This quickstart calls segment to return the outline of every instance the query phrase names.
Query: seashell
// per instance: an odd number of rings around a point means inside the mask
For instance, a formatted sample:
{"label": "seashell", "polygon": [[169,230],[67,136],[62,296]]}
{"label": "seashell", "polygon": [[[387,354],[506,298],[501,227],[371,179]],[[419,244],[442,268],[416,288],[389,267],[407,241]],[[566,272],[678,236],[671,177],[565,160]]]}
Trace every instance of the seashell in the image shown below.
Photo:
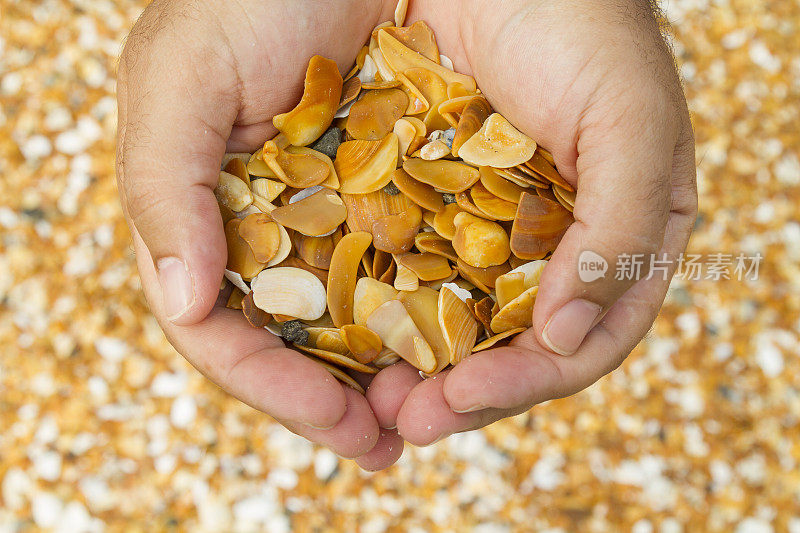
{"label": "seashell", "polygon": [[527,172],[519,171],[520,165],[514,167],[505,169],[497,168],[493,169],[496,174],[518,185],[527,187],[550,188],[550,184],[545,180],[529,169],[525,165],[521,165],[529,171]]}
{"label": "seashell", "polygon": [[426,137],[428,130],[424,122],[420,119],[416,117],[410,116],[406,116],[402,118],[409,122],[415,127],[416,131],[416,136]]}
{"label": "seashell", "polygon": [[554,250],[573,221],[572,215],[558,203],[526,192],[521,196],[511,232],[511,247],[515,255],[523,259],[539,259],[545,254]]}
{"label": "seashell", "polygon": [[409,268],[401,264],[396,262],[396,273],[394,281],[394,288],[400,291],[415,291],[420,288],[419,281],[419,277]]}
{"label": "seashell", "polygon": [[500,198],[491,193],[480,183],[476,183],[470,190],[470,196],[475,207],[492,219],[504,221],[513,221],[516,213],[517,204]]}
{"label": "seashell", "polygon": [[372,58],[368,53],[368,47],[364,46],[359,54],[360,59],[362,52],[364,55],[363,64],[360,68],[360,70],[357,76],[360,80],[362,84],[375,81],[375,78],[378,71],[377,66]]}
{"label": "seashell", "polygon": [[460,83],[455,82],[447,85],[447,95],[448,99],[452,99],[467,96],[472,96],[473,94],[469,91]]}
{"label": "seashell", "polygon": [[305,199],[324,189],[320,184],[316,186],[310,187],[305,189],[301,189],[290,196],[284,203],[284,205],[290,205]]}
{"label": "seashell", "polygon": [[447,56],[442,54],[440,54],[440,64],[444,67],[449,70],[454,70],[454,64],[452,60]]}
{"label": "seashell", "polygon": [[402,213],[387,215],[375,221],[372,227],[373,243],[376,249],[392,253],[403,253],[413,248],[415,235],[419,232],[422,214],[421,209],[417,208]]}
{"label": "seashell", "polygon": [[477,336],[477,323],[466,303],[461,300],[453,291],[444,287],[439,293],[438,310],[438,321],[444,338],[449,350],[450,358],[450,364],[454,365],[458,363],[471,353],[471,349],[475,344]]}
{"label": "seashell", "polygon": [[496,220],[492,216],[480,209],[474,204],[468,191],[463,191],[456,194],[456,202],[458,206],[466,212],[471,214],[477,217],[489,220]]}
{"label": "seashell", "polygon": [[369,315],[366,322],[366,327],[378,334],[384,345],[392,350],[415,367],[425,372],[431,373],[436,369],[437,363],[431,347],[424,338],[422,334],[401,302],[397,300],[391,300],[382,304]]}
{"label": "seashell", "polygon": [[393,284],[396,276],[396,263],[393,261],[391,261],[386,271],[377,278],[381,282],[389,284]]}
{"label": "seashell", "polygon": [[473,315],[483,326],[486,332],[490,336],[494,334],[490,325],[493,314],[493,309],[496,304],[489,295],[475,302],[472,308]]}
{"label": "seashell", "polygon": [[318,358],[341,367],[369,374],[376,374],[379,370],[373,367],[367,366],[346,355],[321,349],[309,347],[301,344],[293,343],[294,347],[299,350],[315,356]]}
{"label": "seashell", "polygon": [[312,237],[297,233],[293,240],[297,254],[303,261],[316,268],[328,270],[335,245],[332,236],[316,237]]}
{"label": "seashell", "polygon": [[326,297],[325,288],[320,280],[312,274],[299,268],[287,267],[276,267],[261,271],[251,284],[254,301],[257,307],[269,313],[288,315],[303,320],[313,320],[319,318],[326,312]]}
{"label": "seashell", "polygon": [[482,291],[488,294],[495,286],[497,278],[511,270],[508,264],[504,264],[483,268],[474,267],[459,259],[456,264],[458,270],[463,278],[469,281]]}
{"label": "seashell", "polygon": [[391,181],[391,175],[397,166],[399,145],[397,136],[390,132],[381,140],[376,141],[356,140],[344,142],[339,146],[334,164],[335,170],[338,175],[341,185],[339,189],[340,193],[363,194],[375,191],[382,188]]}
{"label": "seashell", "polygon": [[382,81],[377,81],[366,82],[362,84],[362,89],[369,90],[378,90],[394,88],[398,87],[402,84],[399,80],[396,79],[388,81],[380,80]]}
{"label": "seashell", "polygon": [[344,82],[340,99],[337,111],[337,114],[346,105],[354,101],[361,91],[363,84],[360,78],[356,77],[353,77]]}
{"label": "seashell", "polygon": [[441,236],[448,240],[452,240],[455,234],[455,230],[454,217],[464,211],[456,204],[447,204],[442,211],[437,212],[434,217],[433,224],[434,230]]}
{"label": "seashell", "polygon": [[495,292],[498,306],[501,308],[524,292],[526,289],[524,281],[526,275],[521,272],[510,272],[497,278],[495,288]]}
{"label": "seashell", "polygon": [[388,348],[384,347],[380,354],[372,361],[372,364],[382,369],[392,365],[401,360],[400,356],[393,351]]}
{"label": "seashell", "polygon": [[234,287],[226,302],[226,308],[238,310],[242,310],[242,301],[245,295],[238,287]]}
{"label": "seashell", "polygon": [[420,150],[420,158],[424,160],[432,161],[440,159],[450,154],[450,148],[441,140],[435,140],[423,146]]}
{"label": "seashell", "polygon": [[528,168],[533,170],[550,182],[570,192],[575,192],[575,190],[557,171],[547,159],[537,150],[524,164]]}
{"label": "seashell", "polygon": [[476,133],[480,130],[482,125],[492,113],[492,108],[488,101],[483,96],[479,95],[471,98],[461,113],[453,141],[452,152],[454,156],[458,157],[458,151],[461,146]]}
{"label": "seashell", "polygon": [[492,336],[474,346],[472,350],[473,353],[485,350],[492,347],[502,340],[513,336],[526,330],[528,328],[522,327],[510,329]]}
{"label": "seashell", "polygon": [[378,72],[375,77],[376,81],[380,77],[381,80],[386,80],[390,81],[395,79],[396,74],[395,73],[386,61],[380,49],[375,46],[374,49],[371,45],[370,51],[370,55],[375,63]]}
{"label": "seashell", "polygon": [[494,113],[487,118],[479,130],[461,145],[457,153],[465,162],[478,166],[490,166],[500,168],[512,167],[529,160],[533,155],[536,149],[536,143],[518,130],[499,113]]}
{"label": "seashell", "polygon": [[325,287],[327,287],[328,272],[325,270],[311,266],[303,260],[297,257],[291,256],[285,258],[274,266],[280,267],[288,267],[299,268],[308,272],[314,275],[322,282]]}
{"label": "seashell", "polygon": [[366,232],[357,231],[346,235],[338,242],[332,255],[328,277],[328,290],[327,299],[328,309],[334,324],[338,327],[353,323],[353,308],[354,294],[357,278],[357,271],[362,257],[372,242],[372,236]]}
{"label": "seashell", "polygon": [[408,105],[408,97],[401,89],[389,88],[390,89],[372,90],[368,91],[351,107],[346,130],[354,139],[372,141],[381,140],[392,131],[396,121],[403,116]]}
{"label": "seashell", "polygon": [[250,293],[250,286],[245,282],[240,274],[227,269],[224,269],[224,276],[233,286],[244,294]]}
{"label": "seashell", "polygon": [[436,212],[425,210],[423,212],[423,222],[428,226],[424,226],[421,231],[428,232],[433,231],[433,224]]}
{"label": "seashell", "polygon": [[269,214],[263,213],[257,213],[250,215],[243,219],[238,228],[239,235],[250,247],[257,262],[264,263],[268,263],[276,254],[280,246],[281,234],[278,225],[273,220]]}
{"label": "seashell", "polygon": [[474,91],[476,87],[475,81],[472,77],[457,73],[444,67],[413,50],[388,33],[386,29],[378,31],[378,43],[381,51],[386,61],[395,72],[404,72],[410,68],[420,67],[428,69],[448,83],[459,82],[469,90]]}
{"label": "seashell", "polygon": [[340,331],[336,328],[320,327],[320,331],[317,335],[314,347],[328,351],[345,355],[350,355],[349,350],[343,341]]}
{"label": "seashell", "polygon": [[511,253],[508,235],[502,226],[494,222],[479,218],[469,213],[459,213],[454,217],[455,233],[452,242],[454,248],[460,259],[470,265],[481,268],[503,264],[507,261]]}
{"label": "seashell", "polygon": [[288,146],[285,150],[288,154],[311,156],[323,162],[328,167],[329,173],[327,178],[317,186],[320,186],[338,190],[340,185],[338,175],[332,160],[325,154],[317,150],[307,147]]}
{"label": "seashell", "polygon": [[446,277],[436,280],[421,282],[420,285],[423,286],[428,287],[434,290],[438,291],[446,284],[453,282],[459,275],[457,270],[451,270],[451,274]]}
{"label": "seashell", "polygon": [[411,318],[431,347],[436,363],[435,367],[428,375],[434,375],[446,367],[450,362],[450,351],[440,328],[438,317],[438,311],[439,293],[435,290],[425,287],[421,287],[417,290],[412,292],[402,292],[396,297],[403,305]]}
{"label": "seashell", "polygon": [[272,267],[285,260],[289,255],[292,249],[292,241],[288,232],[281,224],[277,224],[280,236],[280,240],[278,250],[270,261],[265,265],[268,267]]}
{"label": "seashell", "polygon": [[508,273],[522,273],[524,276],[524,287],[527,289],[537,285],[539,285],[541,277],[548,261],[544,260],[533,260],[535,261],[526,262],[514,268]]}
{"label": "seashell", "polygon": [[320,159],[309,154],[294,154],[277,146],[273,141],[267,141],[262,150],[262,156],[265,162],[280,180],[292,188],[305,188],[320,184],[328,178],[330,170],[327,164]]}
{"label": "seashell", "polygon": [[440,57],[438,48],[434,33],[424,21],[419,20],[410,26],[401,28],[401,24],[396,24],[395,27],[389,27],[385,29],[386,32],[410,49],[420,54],[426,58],[436,63],[440,63]]}
{"label": "seashell", "polygon": [[416,134],[416,127],[405,118],[402,118],[396,121],[392,130],[398,138],[398,153],[399,159],[406,155],[409,147]]}
{"label": "seashell", "polygon": [[401,168],[395,170],[392,177],[392,181],[402,193],[419,206],[430,211],[438,212],[444,209],[444,205],[441,194],[436,192],[431,186],[414,179],[406,172]]}
{"label": "seashell", "polygon": [[250,179],[249,174],[246,167],[246,163],[239,158],[233,158],[223,167],[223,171],[227,172],[241,179],[245,184],[250,185]]}
{"label": "seashell", "polygon": [[529,328],[532,324],[532,316],[533,308],[538,290],[538,285],[527,290],[500,309],[494,316],[491,321],[491,328],[494,333],[501,333],[516,328]]}
{"label": "seashell", "polygon": [[488,192],[508,202],[518,204],[521,195],[525,188],[500,176],[492,167],[483,166],[479,168],[480,182]]}
{"label": "seashell", "polygon": [[443,257],[455,262],[457,261],[457,255],[454,250],[450,241],[439,235],[433,232],[428,232],[424,233],[420,233],[415,236],[415,247],[422,252],[435,254]]}
{"label": "seashell", "polygon": [[474,168],[457,161],[442,160],[430,161],[414,158],[410,158],[403,163],[403,169],[416,180],[426,183],[441,191],[455,193],[463,191],[472,186],[479,178],[479,171]]}
{"label": "seashell", "polygon": [[457,128],[459,116],[454,113],[448,112],[439,112],[441,118],[447,123],[448,127],[453,129]]}
{"label": "seashell", "polygon": [[470,291],[459,286],[458,284],[450,282],[446,282],[442,284],[442,289],[446,288],[450,290],[462,301],[466,303],[468,299],[471,299],[471,295]]}
{"label": "seashell", "polygon": [[368,277],[358,278],[354,292],[353,316],[355,325],[365,325],[367,319],[374,310],[387,301],[394,299],[397,295],[398,291],[390,285]]}
{"label": "seashell", "polygon": [[307,354],[308,358],[314,361],[325,369],[338,380],[349,386],[361,394],[365,394],[365,391],[358,382],[345,372],[339,368],[316,357]]}
{"label": "seashell", "polygon": [[270,214],[275,221],[287,227],[309,236],[319,236],[328,234],[337,228],[347,218],[347,209],[342,200],[335,192],[328,189],[323,189],[302,200],[276,208]]}
{"label": "seashell", "polygon": [[262,157],[263,151],[260,147],[256,152],[254,152],[247,164],[247,168],[249,175],[253,176],[277,179],[277,177],[273,171],[267,166]]}
{"label": "seashell", "polygon": [[443,79],[426,68],[412,68],[406,70],[403,74],[413,86],[417,88],[424,98],[429,107],[422,120],[428,131],[445,128],[447,123],[440,115],[438,111],[438,105],[447,99],[447,86]]}
{"label": "seashell", "polygon": [[361,195],[341,194],[348,211],[347,226],[354,231],[366,231],[372,234],[375,242],[376,249],[391,253],[400,253],[409,250],[413,245],[414,236],[418,232],[421,221],[421,209],[403,194],[388,195],[384,190]]}
{"label": "seashell", "polygon": [[273,202],[280,194],[286,188],[286,184],[280,181],[264,178],[262,179],[256,179],[251,181],[250,186],[253,193],[263,198],[269,202]]}
{"label": "seashell", "polygon": [[340,331],[341,339],[357,361],[363,364],[367,364],[373,361],[383,349],[383,345],[379,336],[374,332],[362,325],[351,324],[343,326]]}
{"label": "seashell", "polygon": [[225,153],[223,157],[221,162],[220,169],[225,170],[225,167],[229,164],[231,160],[235,159],[239,159],[246,166],[249,161],[250,161],[251,155],[249,152],[233,152],[229,153]]}
{"label": "seashell", "polygon": [[[407,152],[411,156],[418,157],[418,153],[421,148],[429,142],[427,138],[423,136],[417,136],[412,140]],[[411,118],[410,116],[406,118]]]}
{"label": "seashell", "polygon": [[[474,97],[471,93],[467,95],[450,98],[440,104],[437,109],[440,114],[449,113],[459,114],[463,112],[464,108],[471,102]],[[457,123],[455,127],[457,130]]]}
{"label": "seashell", "polygon": [[555,196],[554,191],[550,188],[538,188],[535,189],[536,195],[540,197],[554,202],[558,202],[558,200]]}
{"label": "seashell", "polygon": [[229,208],[221,203],[217,202],[217,205],[219,209],[223,224],[227,224],[227,222],[234,218],[237,218],[237,215]]}
{"label": "seashell", "polygon": [[[421,253],[419,254],[409,253],[397,256],[398,265],[410,269],[421,281],[433,281],[445,278],[452,273],[448,260],[443,256],[431,253]],[[396,282],[394,287],[397,288]]]}
{"label": "seashell", "polygon": [[239,274],[245,280],[250,280],[266,267],[266,265],[257,261],[249,244],[239,236],[238,230],[242,220],[235,218],[225,224],[225,232],[228,256],[226,269]]}
{"label": "seashell", "polygon": [[339,106],[342,89],[343,81],[336,63],[316,54],[310,59],[305,78],[303,95],[297,106],[289,112],[277,115],[273,119],[274,126],[287,137],[290,144],[297,146],[306,146],[321,136],[330,125]]}
{"label": "seashell", "polygon": [[387,271],[392,263],[393,259],[390,253],[379,250],[375,250],[371,267],[372,275],[371,277],[377,279]]}
{"label": "seashell", "polygon": [[402,89],[408,98],[408,104],[405,111],[405,115],[416,115],[428,111],[431,106],[427,99],[421,90],[412,82],[408,78],[404,73],[397,73],[396,78],[402,83]]}
{"label": "seashell", "polygon": [[234,212],[242,211],[252,203],[253,199],[252,193],[249,188],[249,184],[238,177],[225,171],[220,171],[218,184],[214,190],[214,193],[219,203],[220,203]]}
{"label": "seashell", "polygon": [[252,327],[262,328],[272,321],[272,316],[256,306],[253,297],[253,292],[251,291],[242,298],[241,303],[241,308],[246,319]]}
{"label": "seashell", "polygon": [[553,185],[552,191],[558,202],[566,209],[571,212],[574,210],[574,206],[576,197],[576,192],[571,192],[557,185]]}

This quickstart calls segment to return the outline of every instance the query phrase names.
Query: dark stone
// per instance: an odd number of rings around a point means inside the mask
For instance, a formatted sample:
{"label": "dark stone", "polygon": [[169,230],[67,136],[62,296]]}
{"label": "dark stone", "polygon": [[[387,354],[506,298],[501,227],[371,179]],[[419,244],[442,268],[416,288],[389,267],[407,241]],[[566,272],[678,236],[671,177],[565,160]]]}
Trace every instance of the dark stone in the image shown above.
{"label": "dark stone", "polygon": [[332,126],[318,139],[309,147],[320,152],[326,155],[331,159],[335,159],[338,148],[342,141],[342,131],[334,126]]}
{"label": "dark stone", "polygon": [[303,330],[302,325],[299,320],[292,320],[283,323],[281,330],[281,337],[282,337],[289,342],[296,342],[301,333],[306,333],[306,339],[308,334]]}
{"label": "dark stone", "polygon": [[393,196],[396,195],[400,193],[400,191],[397,187],[393,182],[389,182],[383,189],[384,192],[388,194]]}
{"label": "dark stone", "polygon": [[455,194],[451,193],[444,193],[443,192],[442,197],[444,204],[449,204],[456,203],[456,199]]}

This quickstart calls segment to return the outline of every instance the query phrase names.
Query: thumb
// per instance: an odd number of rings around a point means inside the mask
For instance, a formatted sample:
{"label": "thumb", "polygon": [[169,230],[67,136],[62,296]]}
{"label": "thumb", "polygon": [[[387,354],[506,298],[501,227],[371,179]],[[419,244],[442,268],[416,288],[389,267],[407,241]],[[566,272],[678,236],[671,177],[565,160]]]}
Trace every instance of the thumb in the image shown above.
{"label": "thumb", "polygon": [[[668,110],[668,105],[651,98],[641,97],[637,103],[635,94],[629,102],[616,102],[612,110],[605,108],[596,116],[587,112],[578,130],[577,159],[574,167],[578,184],[574,212],[575,221],[565,234],[544,271],[534,311],[534,329],[543,345],[562,355],[570,355],[576,351],[588,333],[611,307],[637,280],[647,277],[651,258],[661,247],[670,210],[671,172],[677,127]],[[608,266],[604,276],[596,279],[580,275],[579,264],[582,252]],[[626,258],[641,263],[641,273],[621,276],[615,270]]]}
{"label": "thumb", "polygon": [[[146,38],[133,32],[120,60],[118,79],[119,118],[117,172],[119,189],[126,218],[143,239],[156,269],[159,287],[146,287],[146,293],[161,298],[161,302],[150,301],[154,313],[179,325],[189,325],[200,321],[208,314],[216,301],[226,262],[226,246],[219,209],[213,192],[219,178],[219,167],[237,110],[235,83],[226,88],[224,74],[232,67],[207,59],[196,61],[185,47],[160,31],[155,38]],[[169,53],[182,46],[185,50],[181,54]],[[175,72],[192,73],[187,76],[176,76]]]}

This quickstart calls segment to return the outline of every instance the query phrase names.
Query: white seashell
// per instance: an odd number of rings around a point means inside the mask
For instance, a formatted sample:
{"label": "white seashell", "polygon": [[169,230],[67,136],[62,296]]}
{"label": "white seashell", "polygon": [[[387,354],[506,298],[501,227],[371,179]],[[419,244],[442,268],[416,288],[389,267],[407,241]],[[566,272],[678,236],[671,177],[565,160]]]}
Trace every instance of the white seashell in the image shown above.
{"label": "white seashell", "polygon": [[225,269],[224,274],[225,278],[238,288],[245,294],[249,293],[251,289],[250,288],[239,273],[231,271],[232,270]]}
{"label": "white seashell", "polygon": [[370,56],[371,56],[375,64],[377,69],[384,81],[393,81],[395,77],[394,71],[390,68],[383,55],[383,54],[379,48],[375,48],[370,52]]}
{"label": "white seashell", "polygon": [[454,283],[447,282],[442,284],[442,289],[446,288],[451,290],[461,301],[466,302],[467,298],[472,298],[472,294],[467,290]]}
{"label": "white seashell", "polygon": [[251,204],[243,210],[235,213],[236,217],[242,220],[251,214],[263,212],[255,206]]}
{"label": "white seashell", "polygon": [[408,6],[408,0],[399,0],[396,6],[394,14],[394,23],[397,28],[403,26],[406,17]]}
{"label": "white seashell", "polygon": [[454,66],[452,60],[448,57],[444,55],[440,54],[440,63],[441,65],[449,70],[454,71]]}
{"label": "white seashell", "polygon": [[291,204],[304,199],[323,189],[322,185],[318,185],[310,187],[301,190],[292,196],[290,198],[288,203]]}
{"label": "white seashell", "polygon": [[362,68],[359,72],[357,76],[361,81],[363,85],[363,83],[369,83],[375,81],[375,75],[378,71],[378,68],[375,62],[371,56],[367,55],[365,58],[364,64]]}
{"label": "white seashell", "polygon": [[343,106],[338,110],[334,116],[334,118],[344,118],[349,116],[350,110],[352,106],[356,100],[352,100]]}
{"label": "white seashell", "polygon": [[539,284],[542,273],[548,262],[547,260],[535,260],[523,264],[505,274],[522,273],[525,275],[523,283],[526,289],[528,289]]}
{"label": "white seashell", "polygon": [[282,327],[274,322],[273,322],[263,327],[265,328],[264,329],[268,330],[269,332],[278,337],[280,337],[282,332]]}
{"label": "white seashell", "polygon": [[325,312],[327,303],[325,289],[321,281],[314,275],[300,268],[288,267],[276,267],[261,271],[252,282],[253,300],[256,306],[268,313],[287,315],[304,320],[315,320],[321,317]]}
{"label": "white seashell", "polygon": [[276,223],[279,229],[280,235],[280,242],[278,250],[273,258],[266,264],[267,268],[272,267],[278,264],[287,258],[292,248],[292,243],[291,238],[283,225]]}

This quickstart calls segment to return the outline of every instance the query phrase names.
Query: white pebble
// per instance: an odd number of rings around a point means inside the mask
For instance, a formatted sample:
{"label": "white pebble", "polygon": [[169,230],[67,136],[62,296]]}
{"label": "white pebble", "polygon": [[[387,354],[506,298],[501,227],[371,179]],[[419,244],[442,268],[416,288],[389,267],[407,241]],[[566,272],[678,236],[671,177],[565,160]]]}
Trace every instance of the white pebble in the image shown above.
{"label": "white pebble", "polygon": [[23,83],[21,75],[17,72],[10,72],[3,77],[2,82],[0,82],[0,90],[4,95],[11,96],[17,94],[21,88]]}
{"label": "white pebble", "polygon": [[150,389],[151,393],[157,397],[176,397],[185,390],[188,384],[188,375],[184,372],[173,373],[164,371],[155,376],[151,384]]}
{"label": "white pebble", "polygon": [[39,134],[30,137],[19,147],[26,160],[32,161],[40,159],[51,154],[52,150],[52,146],[49,139],[43,135]]}
{"label": "white pebble", "polygon": [[4,228],[9,229],[14,228],[19,222],[19,217],[17,213],[11,209],[5,206],[0,206],[0,223]]}
{"label": "white pebble", "polygon": [[0,494],[6,508],[12,511],[18,510],[23,507],[32,489],[33,485],[26,472],[16,467],[12,467],[8,469],[3,478],[0,487]]}
{"label": "white pebble", "polygon": [[325,449],[321,449],[316,452],[314,459],[314,471],[317,478],[321,480],[327,480],[335,471],[338,465],[338,458],[332,451]]}
{"label": "white pebble", "polygon": [[47,130],[52,131],[62,131],[69,127],[72,122],[72,116],[69,110],[64,107],[57,107],[49,111],[44,120],[44,125]]}
{"label": "white pebble", "polygon": [[34,495],[32,502],[32,511],[33,519],[37,526],[44,528],[51,528],[57,525],[63,509],[63,504],[61,500],[53,494],[48,492],[41,492]]}
{"label": "white pebble", "polygon": [[183,429],[188,428],[195,420],[197,412],[196,404],[194,398],[190,396],[180,396],[173,401],[170,414],[170,419],[174,427]]}
{"label": "white pebble", "polygon": [[95,342],[95,348],[102,357],[113,362],[119,362],[128,354],[129,348],[127,344],[120,339],[109,337],[100,337]]}
{"label": "white pebble", "polygon": [[784,369],[784,361],[783,354],[780,349],[770,343],[765,342],[757,349],[755,357],[758,365],[767,378],[772,378],[776,377],[782,373]]}

